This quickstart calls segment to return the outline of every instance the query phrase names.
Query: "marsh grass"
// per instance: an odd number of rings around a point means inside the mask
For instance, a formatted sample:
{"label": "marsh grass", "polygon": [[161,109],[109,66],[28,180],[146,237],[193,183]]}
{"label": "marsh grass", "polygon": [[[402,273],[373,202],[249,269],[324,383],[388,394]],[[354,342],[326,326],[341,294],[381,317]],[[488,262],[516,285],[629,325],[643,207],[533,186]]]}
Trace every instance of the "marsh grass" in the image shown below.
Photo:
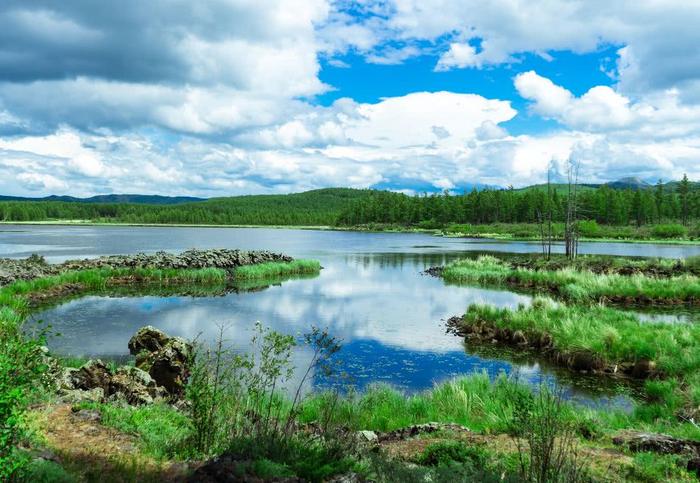
{"label": "marsh grass", "polygon": [[597,274],[590,271],[565,268],[558,270],[536,270],[512,267],[506,262],[491,256],[481,256],[475,260],[465,259],[454,262],[445,267],[441,275],[446,282],[482,285],[500,285],[528,289],[546,290],[558,297],[571,302],[606,302],[665,304],[684,303],[700,304],[700,278],[690,275],[661,278],[642,275]]}
{"label": "marsh grass", "polygon": [[235,279],[246,280],[264,280],[293,275],[316,274],[320,272],[321,267],[319,262],[315,260],[298,259],[290,262],[269,262],[238,267],[234,273]]}
{"label": "marsh grass", "polygon": [[634,363],[641,360],[650,360],[655,362],[658,369],[666,376],[682,376],[700,370],[700,326],[696,324],[670,324],[639,321],[635,315],[599,305],[587,306],[575,306],[557,305],[546,299],[536,299],[530,307],[521,306],[515,310],[476,304],[469,306],[462,320],[463,325],[485,324],[491,327],[523,331],[528,340],[534,340],[546,333],[552,337],[554,347],[563,352],[589,351],[609,363]]}

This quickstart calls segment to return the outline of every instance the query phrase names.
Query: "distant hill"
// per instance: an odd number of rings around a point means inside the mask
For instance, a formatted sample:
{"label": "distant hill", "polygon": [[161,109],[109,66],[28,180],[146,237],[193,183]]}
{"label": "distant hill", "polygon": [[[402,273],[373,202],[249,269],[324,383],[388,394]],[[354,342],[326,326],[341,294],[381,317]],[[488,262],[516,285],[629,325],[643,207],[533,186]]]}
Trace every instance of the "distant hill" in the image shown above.
{"label": "distant hill", "polygon": [[645,189],[653,186],[637,177],[626,177],[615,181],[606,183],[606,187],[607,186],[614,189],[633,189],[631,190]]}
{"label": "distant hill", "polygon": [[36,198],[9,196],[4,196],[0,195],[0,201],[53,201],[83,203],[128,203],[158,205],[169,205],[205,201],[204,198],[181,196],[139,195],[141,194],[109,194],[107,195],[98,195],[85,198],[81,198],[69,196],[61,196],[53,195],[40,198]]}

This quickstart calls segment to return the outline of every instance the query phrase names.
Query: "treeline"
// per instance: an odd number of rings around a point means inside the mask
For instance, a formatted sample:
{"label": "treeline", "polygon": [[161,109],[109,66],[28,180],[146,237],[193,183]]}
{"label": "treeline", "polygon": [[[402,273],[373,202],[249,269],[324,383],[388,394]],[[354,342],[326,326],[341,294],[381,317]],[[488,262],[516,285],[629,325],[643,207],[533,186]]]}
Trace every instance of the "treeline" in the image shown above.
{"label": "treeline", "polygon": [[[338,219],[338,224],[351,226],[375,223],[409,225],[433,228],[452,223],[473,224],[508,223],[537,223],[551,212],[553,221],[562,222],[565,217],[567,197],[563,190],[539,187],[523,190],[485,190],[456,195],[448,193],[418,196],[408,196],[404,194],[388,192],[373,192],[371,196],[357,200],[344,210]],[[642,225],[666,222],[676,222],[684,224],[700,219],[700,191],[685,178],[673,188],[661,184],[649,189],[614,189],[604,185],[598,188],[579,189],[577,200],[579,218],[607,225]]]}
{"label": "treeline", "polygon": [[[539,186],[521,190],[485,190],[455,195],[447,193],[415,196],[383,191],[332,188],[287,195],[260,195],[213,199],[206,201],[173,205],[152,205],[121,203],[85,203],[46,201],[0,201],[0,220],[7,221],[87,220],[97,222],[114,222],[140,224],[184,224],[350,226],[373,224],[388,224],[436,228],[451,224],[536,223],[551,210],[553,222],[562,222],[565,216],[566,193],[560,186],[549,189]],[[681,182],[644,189],[615,189],[605,186],[597,188],[581,187],[578,196],[578,218],[585,220],[593,220],[602,225],[616,226],[631,225],[639,226],[670,222],[688,225],[700,219],[700,189],[686,180]]]}
{"label": "treeline", "polygon": [[110,222],[144,224],[209,224],[232,225],[335,225],[342,210],[357,199],[369,196],[370,190],[341,189],[325,189],[287,195],[257,195],[212,199],[207,201],[174,205],[154,205],[119,203],[94,204],[69,202],[43,201],[16,201],[0,202],[0,220],[9,221],[85,220],[97,222]]}

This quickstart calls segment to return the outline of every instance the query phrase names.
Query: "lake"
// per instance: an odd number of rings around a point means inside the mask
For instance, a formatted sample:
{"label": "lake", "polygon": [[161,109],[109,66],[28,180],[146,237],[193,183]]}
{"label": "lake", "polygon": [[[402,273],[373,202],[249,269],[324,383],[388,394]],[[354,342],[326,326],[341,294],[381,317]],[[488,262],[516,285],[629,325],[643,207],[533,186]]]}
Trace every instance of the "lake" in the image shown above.
{"label": "lake", "polygon": [[[626,389],[615,383],[603,384],[597,379],[576,376],[548,367],[539,361],[501,351],[466,347],[461,339],[445,333],[444,319],[464,312],[469,303],[488,303],[507,308],[529,303],[531,296],[505,291],[445,285],[442,280],[422,274],[425,269],[470,254],[489,251],[519,253],[540,251],[537,243],[435,237],[428,234],[376,233],[282,229],[86,226],[5,226],[0,227],[0,257],[24,257],[37,252],[53,262],[74,258],[164,250],[176,252],[192,248],[230,248],[271,250],[300,258],[318,258],[324,268],[317,278],[286,281],[261,291],[234,293],[212,297],[132,295],[128,296],[87,296],[41,311],[33,316],[51,324],[62,336],[50,339],[50,347],[57,353],[120,359],[128,354],[127,341],[140,326],[153,325],[172,335],[214,340],[220,325],[225,325],[227,338],[240,350],[245,350],[256,320],[283,333],[302,334],[313,325],[329,328],[330,333],[343,340],[342,356],[354,384],[361,390],[369,383],[386,382],[409,393],[430,388],[434,383],[475,371],[487,371],[492,377],[504,371],[534,385],[544,382],[561,386],[570,398],[589,404],[627,406]],[[666,257],[684,257],[700,254],[700,246],[615,243],[582,243],[580,253]],[[302,367],[310,361],[311,351],[302,347],[293,354],[296,367]],[[318,389],[328,384],[318,375],[313,382]]]}

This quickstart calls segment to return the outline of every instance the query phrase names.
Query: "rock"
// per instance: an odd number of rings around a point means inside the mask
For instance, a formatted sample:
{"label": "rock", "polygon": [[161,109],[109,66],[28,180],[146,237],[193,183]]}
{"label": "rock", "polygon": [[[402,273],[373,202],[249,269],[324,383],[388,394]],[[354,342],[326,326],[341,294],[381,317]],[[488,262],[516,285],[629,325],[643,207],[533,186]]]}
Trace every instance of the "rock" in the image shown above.
{"label": "rock", "polygon": [[105,391],[101,388],[95,388],[90,390],[74,389],[62,390],[57,393],[63,402],[75,404],[85,402],[96,402],[94,403],[102,402],[105,398]]}
{"label": "rock", "polygon": [[428,434],[443,430],[455,432],[472,432],[469,428],[453,423],[444,423],[431,422],[427,423],[414,425],[388,432],[378,434],[378,441],[381,442],[403,440],[423,434]]}
{"label": "rock", "polygon": [[129,366],[121,366],[115,373],[112,378],[109,390],[110,399],[123,400],[132,405],[136,405],[151,404],[155,398],[163,397],[165,393],[164,389],[157,386],[155,382],[148,373],[138,368]]}
{"label": "rock", "polygon": [[107,366],[103,361],[97,359],[88,361],[75,372],[71,373],[72,385],[75,389],[89,390],[97,388],[102,389],[106,395],[109,390],[109,386],[111,379],[111,374]]}
{"label": "rock", "polygon": [[131,255],[104,256],[99,258],[67,261],[61,264],[50,264],[45,262],[42,257],[34,255],[26,259],[16,259],[0,258],[0,286],[19,280],[30,280],[58,274],[69,271],[102,268],[157,268],[161,269],[176,268],[206,268],[211,267],[229,270],[244,265],[267,262],[284,262],[293,261],[291,257],[281,254],[264,251],[247,251],[224,249],[212,250],[189,250],[179,254],[160,252],[153,254],[140,253]]}
{"label": "rock", "polygon": [[154,352],[160,350],[170,338],[165,333],[151,326],[146,326],[139,329],[134,336],[133,335],[127,344],[131,354],[136,356],[144,352]]}
{"label": "rock", "polygon": [[526,337],[522,331],[521,330],[517,330],[513,332],[512,337],[512,341],[514,344],[521,345],[527,345],[528,341]]}
{"label": "rock", "polygon": [[687,455],[694,459],[700,458],[700,441],[696,441],[677,438],[668,435],[634,431],[622,431],[613,437],[613,444],[626,447],[630,450],[636,452],[654,452],[664,454],[682,454]]}
{"label": "rock", "polygon": [[82,409],[72,413],[72,417],[78,420],[89,422],[96,422],[96,423],[101,421],[101,415],[99,411],[95,410],[90,410]]}
{"label": "rock", "polygon": [[573,370],[590,372],[603,370],[605,366],[602,360],[591,352],[585,351],[579,351],[570,355],[568,365]]}
{"label": "rock", "polygon": [[643,359],[636,362],[633,367],[631,371],[631,375],[636,378],[643,379],[648,378],[655,373],[656,365],[654,361],[653,361]]}
{"label": "rock", "polygon": [[378,438],[377,434],[373,431],[363,430],[356,433],[357,440],[361,443],[373,443],[373,444],[378,442]]}
{"label": "rock", "polygon": [[193,351],[192,344],[179,337],[169,337],[161,332],[165,337],[160,348],[151,352],[141,351],[136,361],[137,368],[147,371],[157,386],[162,386],[170,396],[178,397],[182,395],[189,373],[189,364]]}

